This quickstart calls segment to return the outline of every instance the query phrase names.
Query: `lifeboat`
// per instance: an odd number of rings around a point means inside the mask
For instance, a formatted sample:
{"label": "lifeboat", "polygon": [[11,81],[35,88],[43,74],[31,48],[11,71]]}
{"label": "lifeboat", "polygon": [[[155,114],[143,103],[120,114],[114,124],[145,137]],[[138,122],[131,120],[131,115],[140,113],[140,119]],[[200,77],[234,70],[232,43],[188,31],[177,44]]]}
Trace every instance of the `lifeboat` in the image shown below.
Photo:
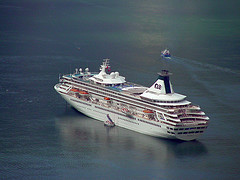
{"label": "lifeboat", "polygon": [[80,94],[84,95],[88,95],[89,93],[85,91],[79,91]]}
{"label": "lifeboat", "polygon": [[69,91],[72,91],[78,93],[82,95],[88,95],[89,93],[88,92],[79,90],[75,88],[73,88]]}
{"label": "lifeboat", "polygon": [[104,100],[110,101],[111,99],[108,97],[104,97]]}
{"label": "lifeboat", "polygon": [[142,111],[146,114],[153,114],[154,112],[150,110],[145,109],[145,110]]}
{"label": "lifeboat", "polygon": [[69,91],[78,92],[79,92],[79,90],[74,88],[73,88]]}

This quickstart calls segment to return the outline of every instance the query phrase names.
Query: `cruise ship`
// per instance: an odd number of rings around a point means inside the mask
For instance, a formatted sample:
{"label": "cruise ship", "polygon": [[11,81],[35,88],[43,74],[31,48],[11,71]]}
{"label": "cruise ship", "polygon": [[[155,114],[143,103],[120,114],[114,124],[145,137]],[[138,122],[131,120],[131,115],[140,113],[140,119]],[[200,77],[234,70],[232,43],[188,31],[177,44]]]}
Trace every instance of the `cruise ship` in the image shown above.
{"label": "cruise ship", "polygon": [[111,126],[114,125],[148,135],[157,137],[187,141],[195,140],[205,131],[208,126],[209,119],[199,107],[186,100],[186,96],[174,92],[169,78],[171,74],[168,70],[162,70],[162,72],[158,73],[158,77],[151,87],[146,87],[141,85],[126,81],[124,76],[122,76],[117,72],[110,72],[110,59],[104,59],[99,72],[90,72],[88,67],[84,70],[80,68],[75,69],[75,73],[59,76],[59,83],[54,86],[55,90],[73,107],[80,112],[94,119],[101,121],[106,124],[112,123]]}

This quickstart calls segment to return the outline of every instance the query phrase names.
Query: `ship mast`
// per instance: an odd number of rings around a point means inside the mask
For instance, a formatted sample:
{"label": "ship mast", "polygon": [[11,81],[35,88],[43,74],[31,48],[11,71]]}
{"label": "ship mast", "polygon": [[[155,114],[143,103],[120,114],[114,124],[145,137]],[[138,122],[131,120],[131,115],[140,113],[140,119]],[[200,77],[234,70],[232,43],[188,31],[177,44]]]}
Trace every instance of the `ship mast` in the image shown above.
{"label": "ship mast", "polygon": [[105,68],[106,69],[110,68],[110,62],[109,64],[110,59],[108,58],[104,59],[103,58],[103,63],[100,67],[100,71],[105,72]]}

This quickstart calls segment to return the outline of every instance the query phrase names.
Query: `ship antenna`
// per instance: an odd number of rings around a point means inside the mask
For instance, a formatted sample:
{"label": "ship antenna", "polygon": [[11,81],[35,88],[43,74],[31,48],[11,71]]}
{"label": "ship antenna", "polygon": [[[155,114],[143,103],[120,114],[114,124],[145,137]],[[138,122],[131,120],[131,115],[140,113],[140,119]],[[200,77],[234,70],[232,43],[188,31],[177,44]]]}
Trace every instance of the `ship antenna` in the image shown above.
{"label": "ship antenna", "polygon": [[104,58],[106,59],[102,59],[105,61],[103,62],[105,66],[109,66],[110,62],[109,64],[110,59],[108,58]]}
{"label": "ship antenna", "polygon": [[104,60],[103,58],[103,64],[100,66],[100,70],[104,70],[103,69],[105,70],[106,67],[107,69],[110,68],[110,62],[109,64],[110,59],[109,58],[105,58]]}

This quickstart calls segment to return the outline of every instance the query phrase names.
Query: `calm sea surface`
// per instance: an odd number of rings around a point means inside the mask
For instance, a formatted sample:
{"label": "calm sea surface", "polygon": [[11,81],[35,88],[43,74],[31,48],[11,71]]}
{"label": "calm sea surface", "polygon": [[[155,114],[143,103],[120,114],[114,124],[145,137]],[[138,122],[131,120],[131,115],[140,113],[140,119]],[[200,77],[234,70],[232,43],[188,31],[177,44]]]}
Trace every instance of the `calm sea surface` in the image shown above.
{"label": "calm sea surface", "polygon": [[[240,19],[239,2],[232,0],[207,1],[149,0],[121,0],[117,1],[107,0],[100,1],[92,0],[55,0],[1,0],[0,5],[0,158],[0,179],[240,179],[240,132]],[[187,95],[190,101],[201,106],[203,110],[210,118],[210,125],[206,131],[197,141],[187,142],[179,142],[155,138],[117,127],[108,129],[101,122],[93,120],[75,111],[54,91],[53,87],[58,81],[58,73],[68,73],[73,72],[75,68],[88,68],[97,72],[103,58],[110,58],[112,71],[117,71],[129,81],[149,86],[156,80],[158,72],[162,69],[169,69],[173,74],[171,79],[175,92]],[[160,58],[160,51],[168,47],[174,57],[169,61]]]}

